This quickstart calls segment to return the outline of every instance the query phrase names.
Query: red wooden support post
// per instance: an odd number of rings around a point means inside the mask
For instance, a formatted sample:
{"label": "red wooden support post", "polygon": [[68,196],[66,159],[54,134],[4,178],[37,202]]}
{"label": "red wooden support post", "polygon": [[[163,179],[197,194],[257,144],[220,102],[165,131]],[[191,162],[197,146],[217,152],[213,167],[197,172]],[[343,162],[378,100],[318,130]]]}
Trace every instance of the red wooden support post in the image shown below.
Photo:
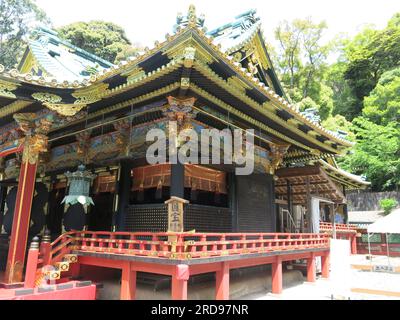
{"label": "red wooden support post", "polygon": [[230,284],[229,266],[229,262],[222,262],[221,265],[221,269],[216,272],[216,300],[229,300]]}
{"label": "red wooden support post", "polygon": [[33,199],[36,179],[36,174],[40,153],[47,151],[48,141],[46,135],[51,128],[52,122],[48,119],[42,119],[38,122],[35,122],[36,115],[31,113],[24,114],[14,114],[14,118],[25,135],[23,146],[23,151],[22,160],[19,177],[17,194],[15,204],[12,229],[5,276],[5,282],[10,283],[22,282],[28,233],[30,225],[31,208]]}
{"label": "red wooden support post", "polygon": [[42,256],[43,260],[43,266],[50,265],[51,263],[51,238],[50,231],[48,230],[46,230],[42,239],[42,241],[40,245],[40,252]]}
{"label": "red wooden support post", "polygon": [[25,280],[24,287],[27,288],[34,288],[35,286],[36,275],[39,256],[39,239],[40,238],[36,237],[32,240],[31,245],[28,254],[26,271],[25,274]]}
{"label": "red wooden support post", "polygon": [[357,244],[356,240],[357,240],[356,234],[353,234],[351,237],[351,254],[356,255],[357,253]]}
{"label": "red wooden support post", "polygon": [[282,286],[283,281],[282,270],[282,262],[281,257],[277,256],[275,261],[272,265],[272,293],[275,294],[281,294],[282,292]]}
{"label": "red wooden support post", "polygon": [[137,273],[136,271],[132,271],[131,263],[129,262],[124,262],[122,270],[121,286],[120,297],[121,300],[134,300],[136,297],[136,279]]}
{"label": "red wooden support post", "polygon": [[322,271],[322,277],[328,279],[330,274],[330,253],[327,253],[327,254],[321,257]]}
{"label": "red wooden support post", "polygon": [[172,289],[171,287],[172,295],[172,300],[187,300],[187,283],[189,279],[189,266],[187,265],[177,265],[175,269],[175,273],[172,276]]}
{"label": "red wooden support post", "polygon": [[37,163],[30,163],[26,158],[21,165],[16,202],[14,213],[12,230],[8,255],[5,281],[8,283],[12,283],[21,282],[23,277],[23,271],[25,259],[25,254],[27,243],[28,232],[29,228],[31,211],[31,206],[33,197],[36,178]]}
{"label": "red wooden support post", "polygon": [[315,282],[316,280],[316,270],[315,259],[315,255],[312,253],[310,258],[307,259],[307,282]]}

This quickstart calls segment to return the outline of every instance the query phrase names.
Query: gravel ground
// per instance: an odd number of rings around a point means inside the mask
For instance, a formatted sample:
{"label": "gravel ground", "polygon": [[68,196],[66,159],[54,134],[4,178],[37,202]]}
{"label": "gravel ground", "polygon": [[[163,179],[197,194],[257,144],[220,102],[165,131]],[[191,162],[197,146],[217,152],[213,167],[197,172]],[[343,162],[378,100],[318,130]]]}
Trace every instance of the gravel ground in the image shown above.
{"label": "gravel ground", "polygon": [[[274,295],[270,293],[263,293],[246,296],[241,299],[246,300],[332,300],[332,294],[335,293],[334,298],[348,300],[400,300],[400,297],[351,292],[351,289],[361,289],[376,290],[400,293],[400,273],[371,272],[352,269],[348,278],[350,282],[347,289],[338,290],[337,286],[333,281],[319,278],[315,283],[304,283],[293,287],[284,289],[282,295]],[[365,256],[351,256],[351,264],[364,265],[369,265],[370,263]],[[374,264],[387,265],[387,257],[373,257]],[[391,258],[391,264],[395,266],[400,266],[400,258]]]}

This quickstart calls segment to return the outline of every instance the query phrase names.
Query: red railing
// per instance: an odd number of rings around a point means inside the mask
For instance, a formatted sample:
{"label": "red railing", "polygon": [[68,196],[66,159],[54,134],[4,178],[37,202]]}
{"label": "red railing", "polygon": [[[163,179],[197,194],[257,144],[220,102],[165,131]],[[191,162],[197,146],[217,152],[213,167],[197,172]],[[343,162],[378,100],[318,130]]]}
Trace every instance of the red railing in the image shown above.
{"label": "red railing", "polygon": [[[355,225],[339,224],[335,224],[335,226],[336,232],[341,233],[357,233],[357,231],[358,227]],[[333,224],[331,223],[320,222],[320,232],[333,232]]]}
{"label": "red railing", "polygon": [[329,249],[329,236],[325,234],[294,234],[272,233],[230,233],[226,234],[216,233],[143,233],[78,231],[64,234],[51,244],[50,263],[59,262],[63,255],[67,254],[74,250],[91,252],[107,253],[175,259],[189,259],[269,252],[317,248],[324,249]]}

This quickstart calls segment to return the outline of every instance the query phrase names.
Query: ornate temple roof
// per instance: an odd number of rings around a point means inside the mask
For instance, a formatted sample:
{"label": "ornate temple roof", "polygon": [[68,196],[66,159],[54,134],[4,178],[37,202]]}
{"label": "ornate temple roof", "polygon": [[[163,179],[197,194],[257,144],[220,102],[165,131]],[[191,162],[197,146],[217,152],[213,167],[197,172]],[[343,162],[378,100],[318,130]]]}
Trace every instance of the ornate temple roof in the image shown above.
{"label": "ornate temple roof", "polygon": [[77,80],[80,81],[91,76],[89,75],[96,73],[113,66],[113,64],[71,44],[67,41],[61,39],[55,31],[44,27],[39,27],[33,31],[26,50],[18,68],[23,73],[30,73],[39,76],[44,75],[58,79],[73,81]]}
{"label": "ornate temple roof", "polygon": [[235,20],[222,26],[208,32],[206,33],[214,38],[214,44],[220,44],[222,50],[229,54],[239,49],[260,30],[261,25],[260,18],[256,16],[256,10],[251,10],[235,17]]}
{"label": "ornate temple roof", "polygon": [[[212,31],[207,34],[203,28],[204,19],[197,17],[192,6],[187,17],[178,17],[174,35],[167,35],[163,42],[155,42],[154,47],[146,50],[137,57],[106,68],[108,63],[75,48],[62,51],[69,59],[80,61],[76,56],[83,56],[83,60],[99,64],[102,67],[99,72],[88,77],[78,77],[72,80],[72,74],[77,74],[80,68],[68,67],[75,70],[67,76],[51,76],[13,70],[5,70],[0,65],[0,127],[13,123],[12,115],[16,112],[44,112],[49,109],[67,117],[77,116],[83,111],[87,112],[85,121],[100,121],[101,117],[109,114],[113,117],[125,115],[133,108],[140,108],[159,99],[166,99],[167,95],[195,96],[197,108],[210,111],[215,119],[225,119],[233,121],[244,128],[254,128],[269,141],[292,145],[286,157],[289,164],[297,159],[317,160],[325,155],[343,155],[352,143],[327,130],[298,112],[297,108],[287,101],[272,67],[255,13],[251,11],[237,17],[235,22]],[[84,121],[77,119],[73,126],[78,130],[84,128]],[[48,32],[48,36],[51,44],[57,36]],[[56,47],[64,48],[67,44],[58,41]],[[217,35],[214,39],[211,34]]]}

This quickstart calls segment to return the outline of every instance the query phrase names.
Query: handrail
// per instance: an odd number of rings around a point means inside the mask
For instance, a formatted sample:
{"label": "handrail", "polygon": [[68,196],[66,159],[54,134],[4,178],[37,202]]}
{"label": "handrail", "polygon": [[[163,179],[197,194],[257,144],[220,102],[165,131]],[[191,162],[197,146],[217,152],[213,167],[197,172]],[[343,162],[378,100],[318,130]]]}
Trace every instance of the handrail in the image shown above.
{"label": "handrail", "polygon": [[[356,225],[339,224],[335,224],[335,228],[337,232],[349,232],[356,233],[358,228]],[[333,225],[332,223],[322,222],[320,224],[320,231],[332,231],[333,229]]]}
{"label": "handrail", "polygon": [[82,231],[71,231],[61,236],[52,243],[51,250],[51,259],[52,263],[60,261],[63,255],[67,254],[74,250],[90,252],[98,252],[175,259],[190,259],[254,253],[260,253],[278,251],[308,249],[312,248],[329,249],[329,236],[325,234],[277,233],[164,233],[139,232],[134,233],[126,232],[104,232]]}

